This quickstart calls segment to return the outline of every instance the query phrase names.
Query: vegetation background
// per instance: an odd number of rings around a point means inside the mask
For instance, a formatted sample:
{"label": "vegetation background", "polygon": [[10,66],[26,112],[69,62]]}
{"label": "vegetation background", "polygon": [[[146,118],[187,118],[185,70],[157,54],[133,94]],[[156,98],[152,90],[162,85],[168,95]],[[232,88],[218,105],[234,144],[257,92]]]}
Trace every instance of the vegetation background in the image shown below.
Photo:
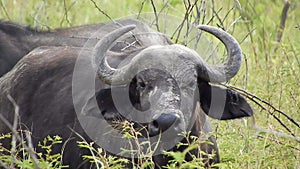
{"label": "vegetation background", "polygon": [[[296,0],[285,1],[281,0],[223,0],[217,1],[209,0],[82,0],[0,0],[0,19],[8,20],[42,30],[48,30],[65,27],[103,22],[143,12],[167,13],[183,20],[188,18],[195,23],[207,24],[220,27],[233,35],[240,43],[244,53],[244,59],[242,68],[238,75],[226,85],[239,87],[238,91],[247,97],[255,112],[254,118],[230,121],[213,121],[215,130],[214,134],[217,138],[221,157],[221,168],[286,168],[291,169],[300,167],[300,92],[300,17],[300,1]],[[283,16],[284,6],[287,11],[287,18]]]}

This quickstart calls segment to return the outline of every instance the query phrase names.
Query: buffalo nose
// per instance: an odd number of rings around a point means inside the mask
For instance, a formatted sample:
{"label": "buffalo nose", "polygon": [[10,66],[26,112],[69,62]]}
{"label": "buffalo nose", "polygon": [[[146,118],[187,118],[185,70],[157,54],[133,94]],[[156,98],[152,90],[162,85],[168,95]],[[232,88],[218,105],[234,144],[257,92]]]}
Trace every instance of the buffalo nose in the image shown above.
{"label": "buffalo nose", "polygon": [[175,114],[166,114],[164,113],[156,117],[155,115],[153,119],[153,120],[149,125],[149,136],[153,136],[157,135],[161,132],[163,132],[168,129],[168,128],[174,124],[174,128],[175,128],[180,120],[180,119],[179,115]]}

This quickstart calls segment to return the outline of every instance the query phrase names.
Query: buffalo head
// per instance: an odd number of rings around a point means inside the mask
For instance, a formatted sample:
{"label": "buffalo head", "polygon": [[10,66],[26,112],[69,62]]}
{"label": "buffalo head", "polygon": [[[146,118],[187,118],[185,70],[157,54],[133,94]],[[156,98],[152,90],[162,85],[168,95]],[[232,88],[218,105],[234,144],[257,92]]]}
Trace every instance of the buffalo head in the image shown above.
{"label": "buffalo head", "polygon": [[[135,26],[129,25],[118,29],[110,33],[106,36],[96,45],[94,54],[98,77],[106,83],[114,87],[123,85],[128,86],[131,103],[136,111],[128,117],[137,119],[142,122],[149,122],[148,127],[149,136],[154,136],[167,130],[174,135],[192,129],[196,102],[200,101],[203,111],[210,116],[217,119],[230,119],[252,115],[252,111],[250,107],[242,97],[235,93],[215,86],[211,86],[208,82],[214,83],[218,83],[230,80],[239,70],[241,63],[241,58],[242,52],[236,40],[229,34],[219,29],[208,26],[199,26],[198,28],[212,34],[221,40],[227,49],[228,54],[228,58],[226,62],[220,65],[214,66],[207,63],[194,51],[184,46],[176,44],[166,45],[162,46],[158,45],[148,47],[142,50],[126,65],[117,69],[110,67],[106,60],[106,53],[112,44],[119,38],[126,33],[135,28]],[[219,108],[214,108],[210,110],[212,98],[218,101]],[[117,103],[120,95],[114,97]],[[118,111],[122,112],[123,108]]]}

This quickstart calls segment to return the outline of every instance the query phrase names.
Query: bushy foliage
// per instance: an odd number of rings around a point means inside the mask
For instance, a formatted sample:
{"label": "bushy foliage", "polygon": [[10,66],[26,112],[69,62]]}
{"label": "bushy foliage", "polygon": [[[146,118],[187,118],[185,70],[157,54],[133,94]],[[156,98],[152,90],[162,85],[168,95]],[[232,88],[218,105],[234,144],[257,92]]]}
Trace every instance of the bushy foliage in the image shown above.
{"label": "bushy foliage", "polygon": [[16,147],[9,149],[0,145],[0,158],[1,166],[5,168],[11,168],[32,169],[36,168],[47,169],[57,169],[66,168],[69,166],[62,165],[61,160],[62,162],[62,155],[59,153],[52,153],[52,147],[58,144],[62,144],[62,139],[58,136],[52,136],[54,137],[48,136],[41,142],[37,145],[42,149],[42,152],[37,152],[32,148],[30,146],[31,142],[30,141],[30,135],[26,135],[27,139],[23,137],[25,132],[21,130],[18,134],[24,139],[17,141],[13,141],[11,132],[0,137],[0,141],[10,141],[12,146],[15,143]]}

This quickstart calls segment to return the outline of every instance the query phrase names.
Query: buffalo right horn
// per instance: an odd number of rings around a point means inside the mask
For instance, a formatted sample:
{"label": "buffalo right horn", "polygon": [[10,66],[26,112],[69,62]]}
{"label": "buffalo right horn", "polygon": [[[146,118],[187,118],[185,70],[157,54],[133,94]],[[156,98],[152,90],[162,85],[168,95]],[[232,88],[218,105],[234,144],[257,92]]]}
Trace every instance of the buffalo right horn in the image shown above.
{"label": "buffalo right horn", "polygon": [[217,65],[211,66],[213,65],[206,65],[204,68],[202,64],[199,66],[198,75],[199,77],[211,82],[222,82],[230,80],[230,79],[236,75],[240,68],[242,59],[242,51],[238,43],[233,36],[222,30],[221,29],[206,25],[200,25],[196,27],[211,34],[218,38],[225,46],[227,50],[227,54],[228,56],[227,60],[223,64]]}

